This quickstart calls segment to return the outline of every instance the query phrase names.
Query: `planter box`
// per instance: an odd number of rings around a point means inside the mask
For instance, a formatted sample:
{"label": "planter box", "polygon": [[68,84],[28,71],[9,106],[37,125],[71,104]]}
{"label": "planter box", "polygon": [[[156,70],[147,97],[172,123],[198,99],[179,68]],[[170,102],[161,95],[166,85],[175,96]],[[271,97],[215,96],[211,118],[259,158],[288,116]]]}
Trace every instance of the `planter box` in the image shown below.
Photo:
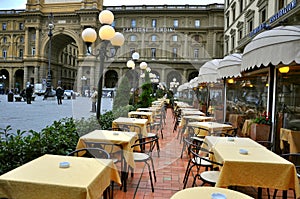
{"label": "planter box", "polygon": [[270,130],[270,125],[260,124],[252,123],[254,124],[251,124],[250,138],[257,141],[267,141],[269,140]]}

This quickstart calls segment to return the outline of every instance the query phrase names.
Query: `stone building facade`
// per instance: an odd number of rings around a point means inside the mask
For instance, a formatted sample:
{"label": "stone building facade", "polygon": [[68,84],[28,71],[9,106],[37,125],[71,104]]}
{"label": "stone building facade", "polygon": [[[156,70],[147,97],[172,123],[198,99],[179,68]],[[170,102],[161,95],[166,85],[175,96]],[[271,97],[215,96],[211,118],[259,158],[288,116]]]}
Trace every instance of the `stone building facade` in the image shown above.
{"label": "stone building facade", "polygon": [[[224,8],[223,4],[199,5],[191,5],[123,6],[103,7],[103,0],[88,0],[84,1],[78,0],[38,0],[27,0],[26,10],[0,10],[0,75],[7,77],[1,81],[6,89],[16,88],[20,90],[25,88],[27,83],[34,84],[46,84],[47,74],[50,72],[54,89],[59,83],[66,89],[73,89],[79,92],[97,86],[99,78],[99,61],[93,56],[87,54],[86,47],[81,37],[81,32],[88,27],[92,27],[99,31],[101,25],[98,19],[99,11],[106,9],[110,10],[115,14],[114,28],[125,36],[125,43],[118,51],[116,57],[105,60],[105,64],[103,76],[103,85],[108,88],[117,87],[120,79],[126,75],[129,79],[132,86],[136,87],[143,80],[135,81],[140,78],[141,71],[137,67],[133,72],[126,67],[126,63],[131,57],[132,52],[136,51],[141,55],[137,63],[145,61],[159,80],[169,87],[174,78],[181,84],[188,81],[198,75],[199,68],[208,60],[223,57],[223,50]],[[48,26],[51,21],[50,14],[53,14],[54,29],[52,30],[53,36],[49,37],[49,30]],[[92,51],[97,54],[97,48],[101,42],[98,38],[92,46]],[[111,45],[107,49],[108,53],[114,53]]]}

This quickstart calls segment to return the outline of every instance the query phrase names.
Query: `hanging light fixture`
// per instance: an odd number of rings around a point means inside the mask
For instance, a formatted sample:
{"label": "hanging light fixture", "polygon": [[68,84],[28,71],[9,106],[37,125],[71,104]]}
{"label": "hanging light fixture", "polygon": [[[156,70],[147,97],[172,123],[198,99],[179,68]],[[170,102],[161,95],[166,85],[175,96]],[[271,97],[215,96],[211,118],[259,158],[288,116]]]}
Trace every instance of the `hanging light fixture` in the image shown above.
{"label": "hanging light fixture", "polygon": [[285,67],[280,67],[279,70],[280,73],[288,73],[289,71],[289,66],[283,66]]}

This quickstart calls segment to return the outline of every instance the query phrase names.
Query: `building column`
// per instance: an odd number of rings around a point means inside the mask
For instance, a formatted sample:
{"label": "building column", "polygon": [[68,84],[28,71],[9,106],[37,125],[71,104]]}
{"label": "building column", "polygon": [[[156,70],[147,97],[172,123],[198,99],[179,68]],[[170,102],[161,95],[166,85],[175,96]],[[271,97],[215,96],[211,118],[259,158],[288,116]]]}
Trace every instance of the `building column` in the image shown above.
{"label": "building column", "polygon": [[161,71],[161,75],[160,80],[161,82],[165,82],[166,84],[165,70],[165,69],[164,67]]}
{"label": "building column", "polygon": [[9,89],[10,91],[13,87],[14,88],[15,85],[14,84],[15,80],[14,82],[14,78],[13,69],[11,68],[8,69],[9,77]]}
{"label": "building column", "polygon": [[28,66],[24,66],[24,72],[23,85],[23,89],[26,88],[26,85],[28,81]]}
{"label": "building column", "polygon": [[34,84],[39,83],[40,83],[39,74],[39,67],[38,66],[34,66]]}
{"label": "building column", "polygon": [[[185,68],[183,71],[183,78],[185,78],[186,82],[188,81],[187,72],[187,70]],[[182,82],[183,82],[183,81],[182,80]]]}
{"label": "building column", "polygon": [[77,92],[83,94],[81,93],[82,91],[82,83],[81,79],[82,75],[82,66],[80,66],[79,68],[78,66],[77,77]]}
{"label": "building column", "polygon": [[28,50],[29,46],[30,43],[28,39],[29,39],[28,36],[29,32],[28,34],[28,28],[25,28],[25,36],[24,40],[25,46],[24,53],[23,57],[26,58],[27,58],[28,54]]}
{"label": "building column", "polygon": [[188,36],[186,32],[184,35],[184,45],[183,56],[186,60],[187,58],[187,54],[189,49],[188,46]]}
{"label": "building column", "polygon": [[39,51],[40,44],[39,46],[40,42],[40,34],[39,33],[40,31],[37,27],[36,32],[36,41],[35,46],[36,50],[35,57],[40,56],[40,49]]}

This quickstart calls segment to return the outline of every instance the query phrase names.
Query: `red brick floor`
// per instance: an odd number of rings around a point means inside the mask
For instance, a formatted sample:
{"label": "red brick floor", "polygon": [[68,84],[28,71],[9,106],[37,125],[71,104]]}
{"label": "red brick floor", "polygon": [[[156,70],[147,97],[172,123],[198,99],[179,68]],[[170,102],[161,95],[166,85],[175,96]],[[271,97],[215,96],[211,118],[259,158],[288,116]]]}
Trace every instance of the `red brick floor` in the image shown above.
{"label": "red brick floor", "polygon": [[[173,132],[174,123],[172,114],[171,109],[168,109],[167,112],[166,124],[163,130],[164,139],[160,139],[160,146],[161,148],[160,157],[158,157],[156,152],[153,153],[153,157],[155,165],[155,169],[157,178],[157,182],[154,183],[154,193],[152,193],[150,181],[147,167],[146,166],[143,173],[141,176],[141,171],[143,168],[144,164],[137,164],[136,167],[134,177],[129,177],[128,182],[128,191],[126,192],[121,191],[118,187],[115,186],[114,193],[114,198],[119,199],[153,199],[151,198],[160,199],[164,199],[169,198],[175,193],[183,188],[183,183],[182,183],[188,160],[187,155],[184,153],[182,160],[180,157],[182,146],[177,138],[177,132]],[[257,188],[251,187],[238,187],[237,190],[253,197],[257,199]],[[267,193],[265,189],[263,189],[263,199],[268,199]],[[191,187],[192,181],[192,177],[190,177],[187,187]],[[277,198],[281,198],[281,190],[277,194]],[[289,198],[293,198],[292,196],[293,192],[289,191]],[[271,198],[272,196],[273,190],[271,190]],[[198,184],[202,183],[198,181]]]}

